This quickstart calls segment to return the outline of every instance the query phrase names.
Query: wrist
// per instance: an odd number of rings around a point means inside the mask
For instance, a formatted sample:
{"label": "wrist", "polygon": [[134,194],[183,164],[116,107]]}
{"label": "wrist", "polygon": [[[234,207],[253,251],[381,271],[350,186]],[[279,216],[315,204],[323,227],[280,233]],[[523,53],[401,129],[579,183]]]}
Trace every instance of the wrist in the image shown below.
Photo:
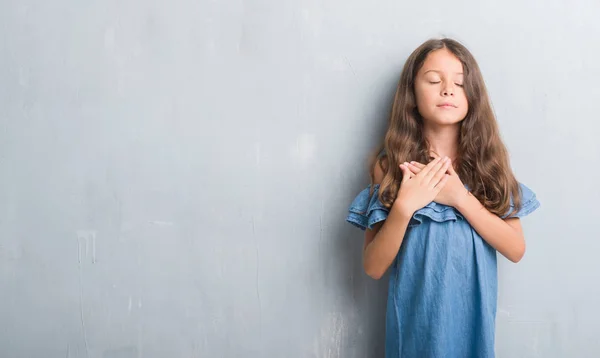
{"label": "wrist", "polygon": [[400,217],[408,220],[408,219],[412,218],[413,214],[414,214],[415,210],[408,208],[400,203],[396,204],[396,202],[395,201],[392,207],[392,210],[395,214],[396,215]]}
{"label": "wrist", "polygon": [[465,187],[464,192],[462,192],[457,198],[454,206],[457,210],[461,211],[465,210],[468,206],[471,199],[476,199]]}

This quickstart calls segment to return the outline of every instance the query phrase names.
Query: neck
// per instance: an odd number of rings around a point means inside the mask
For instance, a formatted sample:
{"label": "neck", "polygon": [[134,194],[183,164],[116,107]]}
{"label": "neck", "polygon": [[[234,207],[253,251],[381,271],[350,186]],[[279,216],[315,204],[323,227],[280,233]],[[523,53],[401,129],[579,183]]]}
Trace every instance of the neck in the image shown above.
{"label": "neck", "polygon": [[425,126],[423,130],[426,138],[429,143],[431,155],[435,157],[442,157],[447,156],[454,162],[456,161],[458,152],[459,125],[453,125],[451,126]]}

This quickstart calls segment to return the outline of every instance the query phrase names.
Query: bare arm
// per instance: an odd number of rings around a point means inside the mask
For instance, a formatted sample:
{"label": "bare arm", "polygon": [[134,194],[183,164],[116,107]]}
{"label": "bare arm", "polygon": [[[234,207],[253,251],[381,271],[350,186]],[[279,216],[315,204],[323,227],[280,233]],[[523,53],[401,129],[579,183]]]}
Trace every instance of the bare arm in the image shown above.
{"label": "bare arm", "polygon": [[[363,265],[366,273],[374,279],[381,278],[397,256],[407,229],[410,219],[415,211],[432,201],[445,185],[449,176],[445,174],[450,163],[446,158],[433,161],[418,174],[413,176],[405,162],[399,166],[403,172],[403,177],[397,197],[385,221],[374,226],[372,230],[367,229],[365,235],[365,241],[363,253]],[[380,183],[384,175],[382,169],[376,164],[374,175],[375,183]]]}
{"label": "bare arm", "polygon": [[460,211],[471,225],[484,240],[491,246],[512,262],[519,262],[524,255],[525,251],[525,242],[520,219],[516,218],[502,219],[489,211],[472,195],[468,194],[457,204],[456,209]]}
{"label": "bare arm", "polygon": [[[440,203],[454,207],[463,214],[464,217],[483,239],[491,246],[512,262],[519,262],[525,253],[525,242],[520,220],[519,218],[513,218],[503,219],[492,213],[483,206],[464,186],[453,167],[449,167],[450,179],[447,186],[436,199]],[[418,173],[425,167],[422,163],[412,162],[408,165],[414,173]]]}
{"label": "bare arm", "polygon": [[394,260],[399,250],[405,234],[410,218],[402,214],[397,210],[392,209],[387,219],[383,222],[375,224],[372,230],[367,229],[365,235],[365,240],[363,254],[363,264],[365,272],[371,277],[375,279],[380,279],[385,273]]}

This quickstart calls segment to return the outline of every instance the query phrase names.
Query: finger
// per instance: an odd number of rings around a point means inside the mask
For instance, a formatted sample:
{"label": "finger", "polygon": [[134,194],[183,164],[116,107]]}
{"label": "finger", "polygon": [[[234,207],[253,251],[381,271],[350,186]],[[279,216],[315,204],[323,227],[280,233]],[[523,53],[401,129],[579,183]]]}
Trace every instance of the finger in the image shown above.
{"label": "finger", "polygon": [[448,170],[451,175],[457,175],[456,170],[455,172],[454,166],[453,166],[451,161],[450,160],[448,161],[452,164],[449,166],[449,170]]}
{"label": "finger", "polygon": [[436,158],[425,166],[426,167],[422,169],[418,176],[425,177],[432,169],[435,166],[441,161],[441,158]]}
{"label": "finger", "polygon": [[412,178],[416,175],[416,174],[411,171],[409,167],[409,163],[405,162],[404,165],[411,179]]}
{"label": "finger", "polygon": [[401,167],[403,175],[402,181],[404,182],[407,181],[415,176],[410,170],[407,165],[407,163],[406,163],[401,166]]}
{"label": "finger", "polygon": [[404,183],[409,180],[412,176],[412,175],[410,172],[410,171],[405,164],[400,164],[400,168],[402,172],[403,175],[402,179],[402,183]]}
{"label": "finger", "polygon": [[423,164],[415,161],[411,161],[410,164],[420,169],[422,169],[426,166]]}
{"label": "finger", "polygon": [[421,171],[421,168],[418,167],[410,163],[408,163],[408,167],[412,173],[417,174]]}
{"label": "finger", "polygon": [[443,179],[445,175],[449,175],[447,173],[448,168],[450,164],[449,161],[445,161],[445,162],[440,168],[434,175],[431,180],[429,184],[433,188]]}
{"label": "finger", "polygon": [[450,175],[448,174],[444,174],[441,180],[435,185],[434,190],[436,193],[436,194],[440,192],[446,184],[448,182]]}
{"label": "finger", "polygon": [[[423,183],[426,184],[430,184],[434,176],[438,171],[442,170],[445,172],[447,169],[448,162],[446,157],[444,159],[437,162],[427,173],[424,177],[423,179]],[[424,172],[427,168],[423,170]]]}

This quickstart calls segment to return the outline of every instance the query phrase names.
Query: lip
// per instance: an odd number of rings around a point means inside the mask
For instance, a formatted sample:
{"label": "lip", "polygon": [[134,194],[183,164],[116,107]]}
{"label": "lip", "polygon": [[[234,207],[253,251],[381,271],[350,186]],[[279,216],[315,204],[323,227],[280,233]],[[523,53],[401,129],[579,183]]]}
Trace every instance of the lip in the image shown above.
{"label": "lip", "polygon": [[456,106],[450,103],[441,103],[443,104],[439,104],[438,107],[445,108],[456,108]]}

